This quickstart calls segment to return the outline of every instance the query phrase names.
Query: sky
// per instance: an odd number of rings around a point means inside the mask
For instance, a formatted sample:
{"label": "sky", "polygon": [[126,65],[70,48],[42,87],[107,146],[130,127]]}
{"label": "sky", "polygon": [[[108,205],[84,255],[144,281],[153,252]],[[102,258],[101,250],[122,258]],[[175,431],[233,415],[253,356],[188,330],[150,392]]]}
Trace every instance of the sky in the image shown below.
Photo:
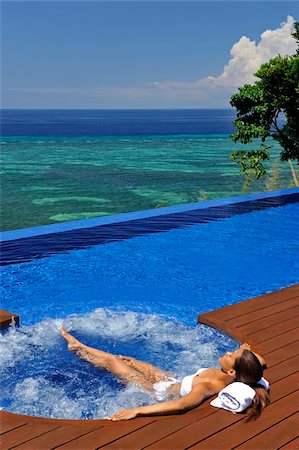
{"label": "sky", "polygon": [[224,1],[110,1],[2,1],[2,44],[1,59],[2,67],[1,104],[3,108],[111,109],[134,108],[229,108],[229,98],[242,84],[256,81],[253,74],[261,64],[277,54],[293,54],[296,48],[295,41],[291,36],[294,20],[298,20],[298,1]]}

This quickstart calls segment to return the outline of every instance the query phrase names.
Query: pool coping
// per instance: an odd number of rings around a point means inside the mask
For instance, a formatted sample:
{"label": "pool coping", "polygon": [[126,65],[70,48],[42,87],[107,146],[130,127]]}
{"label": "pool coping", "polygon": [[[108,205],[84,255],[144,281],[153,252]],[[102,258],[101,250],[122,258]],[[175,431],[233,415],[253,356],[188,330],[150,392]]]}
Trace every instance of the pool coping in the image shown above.
{"label": "pool coping", "polygon": [[230,205],[257,200],[269,199],[286,195],[299,193],[299,188],[288,188],[288,189],[266,192],[237,196],[188,204],[182,204],[173,206],[137,211],[102,217],[80,220],[70,221],[57,224],[51,224],[14,230],[0,232],[0,242],[5,242],[57,233],[99,227],[105,225],[111,225],[145,219],[164,216],[215,207]]}

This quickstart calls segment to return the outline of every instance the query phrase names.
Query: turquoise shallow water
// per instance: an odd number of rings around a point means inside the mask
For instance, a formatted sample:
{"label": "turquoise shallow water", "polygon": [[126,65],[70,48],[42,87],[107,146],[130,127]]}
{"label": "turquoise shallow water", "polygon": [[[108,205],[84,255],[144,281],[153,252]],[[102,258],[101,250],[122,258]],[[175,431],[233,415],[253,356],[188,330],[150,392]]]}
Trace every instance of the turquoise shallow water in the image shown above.
{"label": "turquoise shallow water", "polygon": [[[212,199],[241,194],[244,178],[240,176],[237,165],[229,160],[229,155],[234,147],[228,135],[208,134],[202,135],[162,135],[78,137],[4,137],[1,144],[2,162],[1,177],[2,181],[1,222],[1,230],[15,229],[60,222],[115,214],[197,201],[201,199]],[[289,187],[291,182],[290,172],[286,163],[281,163],[279,176],[274,188]],[[247,192],[256,192],[265,190],[266,178],[258,182],[254,181]],[[279,156],[279,145],[272,149],[273,160]]]}

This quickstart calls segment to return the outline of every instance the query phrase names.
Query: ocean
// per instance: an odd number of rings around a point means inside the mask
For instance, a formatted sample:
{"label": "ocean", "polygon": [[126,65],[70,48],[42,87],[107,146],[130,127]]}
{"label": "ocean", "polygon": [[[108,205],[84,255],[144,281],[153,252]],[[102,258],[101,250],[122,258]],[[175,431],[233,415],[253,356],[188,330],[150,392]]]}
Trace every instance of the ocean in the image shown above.
{"label": "ocean", "polygon": [[[200,109],[196,110],[1,110],[1,178],[2,182],[1,221],[1,231],[15,229],[154,208],[242,194],[245,176],[239,176],[239,169],[229,158],[231,152],[242,147],[231,142],[230,135],[234,130],[233,122],[236,112],[232,109]],[[258,181],[253,181],[247,188],[247,193],[289,187],[292,181],[287,163],[278,163],[280,146],[273,142],[272,159],[267,165],[270,175]]]}

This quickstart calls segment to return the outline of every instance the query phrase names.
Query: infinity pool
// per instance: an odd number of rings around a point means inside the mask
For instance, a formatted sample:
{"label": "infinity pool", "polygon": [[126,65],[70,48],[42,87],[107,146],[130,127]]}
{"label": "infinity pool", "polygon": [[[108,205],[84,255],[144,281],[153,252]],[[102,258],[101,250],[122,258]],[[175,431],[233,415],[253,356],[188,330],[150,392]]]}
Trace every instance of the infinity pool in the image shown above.
{"label": "infinity pool", "polygon": [[[202,366],[215,365],[221,353],[236,345],[229,339],[204,326],[196,326],[197,314],[297,283],[299,278],[298,239],[299,195],[296,189],[273,196],[243,197],[242,201],[211,203],[196,207],[170,209],[170,214],[156,212],[155,216],[134,218],[120,225],[107,225],[99,232],[101,226],[62,231],[56,234],[25,232],[21,238],[17,233],[5,241],[2,274],[2,307],[21,316],[20,328],[12,327],[1,336],[2,380],[2,407],[13,412],[50,417],[87,418],[104,417],[120,408],[153,402],[152,396],[133,385],[125,387],[109,374],[95,369],[68,352],[58,330],[62,323],[85,343],[116,353],[127,354],[149,361],[182,377]],[[107,227],[114,230],[111,235],[107,235]]]}

